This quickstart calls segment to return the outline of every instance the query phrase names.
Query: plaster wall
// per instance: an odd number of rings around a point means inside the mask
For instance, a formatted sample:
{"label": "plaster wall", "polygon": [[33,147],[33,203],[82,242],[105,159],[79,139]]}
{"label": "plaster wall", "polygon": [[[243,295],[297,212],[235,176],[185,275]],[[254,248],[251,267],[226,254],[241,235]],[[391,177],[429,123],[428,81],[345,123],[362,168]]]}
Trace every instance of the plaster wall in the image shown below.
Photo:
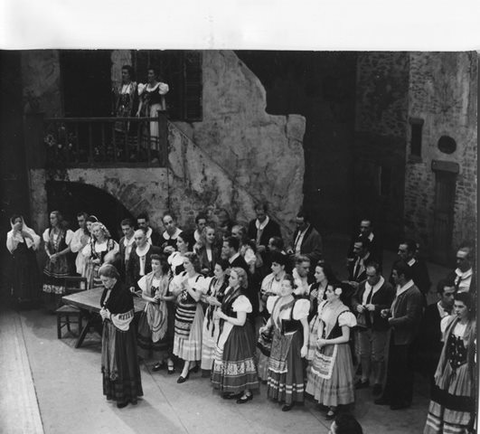
{"label": "plaster wall", "polygon": [[[408,156],[406,168],[405,207],[405,222],[407,234],[424,242],[428,248],[433,232],[435,196],[435,175],[431,168],[432,160],[459,163],[455,195],[455,201],[452,205],[454,212],[454,219],[452,247],[456,248],[464,241],[472,241],[476,239],[477,146],[477,134],[478,62],[476,53],[410,53],[409,110],[409,117],[424,119],[421,158]],[[451,154],[442,153],[437,146],[439,138],[445,135],[452,137],[457,142],[457,150]],[[406,152],[410,152],[408,144]]]}

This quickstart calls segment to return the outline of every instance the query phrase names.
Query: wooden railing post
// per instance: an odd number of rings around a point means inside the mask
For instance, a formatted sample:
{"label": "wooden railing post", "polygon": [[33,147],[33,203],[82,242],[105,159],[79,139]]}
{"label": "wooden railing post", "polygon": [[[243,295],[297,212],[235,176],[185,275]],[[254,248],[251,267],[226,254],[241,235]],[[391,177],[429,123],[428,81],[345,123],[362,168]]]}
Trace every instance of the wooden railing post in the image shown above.
{"label": "wooden railing post", "polygon": [[158,150],[157,148],[158,155],[158,159],[161,166],[165,166],[168,160],[168,128],[166,112],[158,111],[158,129],[159,133],[158,142]]}

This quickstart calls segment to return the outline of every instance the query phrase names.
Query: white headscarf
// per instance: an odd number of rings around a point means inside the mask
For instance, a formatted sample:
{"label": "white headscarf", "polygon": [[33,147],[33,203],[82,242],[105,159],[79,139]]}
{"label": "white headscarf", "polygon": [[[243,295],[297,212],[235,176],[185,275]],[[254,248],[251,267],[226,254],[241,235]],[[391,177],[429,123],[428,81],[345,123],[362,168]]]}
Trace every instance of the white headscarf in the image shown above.
{"label": "white headscarf", "polygon": [[[33,248],[33,250],[37,250],[40,244],[40,238],[35,232],[35,231],[27,226],[22,216],[19,216],[14,219],[20,218],[22,222],[22,226],[19,232],[14,232],[14,223],[11,218],[11,229],[7,234],[6,246],[8,250],[12,253],[17,249],[19,243],[26,243],[27,248]],[[29,238],[25,238],[22,236],[22,232],[25,232],[32,236],[33,241]]]}

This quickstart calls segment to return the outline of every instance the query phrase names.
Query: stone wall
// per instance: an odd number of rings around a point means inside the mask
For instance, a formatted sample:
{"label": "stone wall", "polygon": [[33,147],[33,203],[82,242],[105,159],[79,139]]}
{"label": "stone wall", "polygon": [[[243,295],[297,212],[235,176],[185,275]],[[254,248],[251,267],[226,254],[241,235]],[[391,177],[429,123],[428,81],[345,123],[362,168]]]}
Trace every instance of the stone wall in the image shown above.
{"label": "stone wall", "polygon": [[[178,127],[185,133],[207,158],[212,160],[234,183],[236,189],[243,189],[250,198],[245,203],[242,194],[236,196],[230,193],[231,183],[219,184],[220,189],[225,187],[226,191],[217,195],[212,193],[211,198],[216,197],[214,205],[227,208],[232,214],[233,218],[240,220],[248,220],[254,217],[252,201],[266,200],[270,204],[271,213],[282,225],[286,236],[290,235],[293,228],[292,221],[303,200],[304,157],[302,143],[305,127],[305,118],[299,115],[273,116],[266,113],[266,97],[264,88],[258,79],[232,51],[205,51],[203,57],[203,120],[192,124],[178,123]],[[202,179],[208,175],[208,171],[191,173],[193,178]],[[196,168],[191,165],[192,170],[198,170],[200,166]],[[204,185],[209,185],[204,179]]]}
{"label": "stone wall", "polygon": [[355,137],[353,152],[354,160],[353,188],[354,192],[354,207],[357,220],[366,216],[372,218],[377,228],[383,235],[385,247],[395,248],[404,231],[403,220],[405,150],[407,127],[409,59],[407,53],[397,52],[363,52],[357,54],[357,91]]}
{"label": "stone wall", "polygon": [[[409,116],[424,120],[422,135],[422,148],[421,159],[408,155],[406,171],[405,223],[408,235],[421,240],[428,246],[432,246],[435,197],[435,175],[431,168],[432,160],[459,163],[459,172],[456,185],[455,201],[452,205],[454,213],[452,247],[455,248],[464,241],[472,241],[476,239],[477,145],[477,110],[478,88],[477,53],[410,53]],[[452,137],[457,142],[457,150],[450,154],[442,153],[437,146],[439,138],[444,135]]]}
{"label": "stone wall", "polygon": [[23,83],[23,101],[24,113],[37,112],[41,111],[48,117],[59,117],[63,116],[60,74],[60,62],[58,50],[34,50],[22,52],[22,64],[21,71]]}

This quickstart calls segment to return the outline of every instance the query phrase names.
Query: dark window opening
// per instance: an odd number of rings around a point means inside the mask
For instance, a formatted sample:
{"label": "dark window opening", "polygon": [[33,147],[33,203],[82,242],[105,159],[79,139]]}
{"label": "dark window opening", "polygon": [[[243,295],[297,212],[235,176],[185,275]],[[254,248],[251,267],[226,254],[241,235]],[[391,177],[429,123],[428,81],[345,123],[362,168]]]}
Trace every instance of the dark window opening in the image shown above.
{"label": "dark window opening", "polygon": [[441,136],[439,140],[437,145],[439,150],[444,153],[449,154],[451,154],[456,151],[457,146],[456,142],[452,137],[446,136]]}
{"label": "dark window opening", "polygon": [[165,51],[144,50],[134,52],[133,59],[133,64],[135,69],[137,82],[142,83],[147,83],[147,73],[149,67],[156,67],[159,71],[159,79],[169,85],[169,91],[166,97],[167,108],[170,119],[192,122],[202,120],[203,116],[202,98],[203,90],[202,61],[202,52],[198,51]]}
{"label": "dark window opening", "polygon": [[421,157],[422,145],[422,130],[424,121],[421,119],[410,119],[411,129],[411,147],[410,151],[411,155]]}

